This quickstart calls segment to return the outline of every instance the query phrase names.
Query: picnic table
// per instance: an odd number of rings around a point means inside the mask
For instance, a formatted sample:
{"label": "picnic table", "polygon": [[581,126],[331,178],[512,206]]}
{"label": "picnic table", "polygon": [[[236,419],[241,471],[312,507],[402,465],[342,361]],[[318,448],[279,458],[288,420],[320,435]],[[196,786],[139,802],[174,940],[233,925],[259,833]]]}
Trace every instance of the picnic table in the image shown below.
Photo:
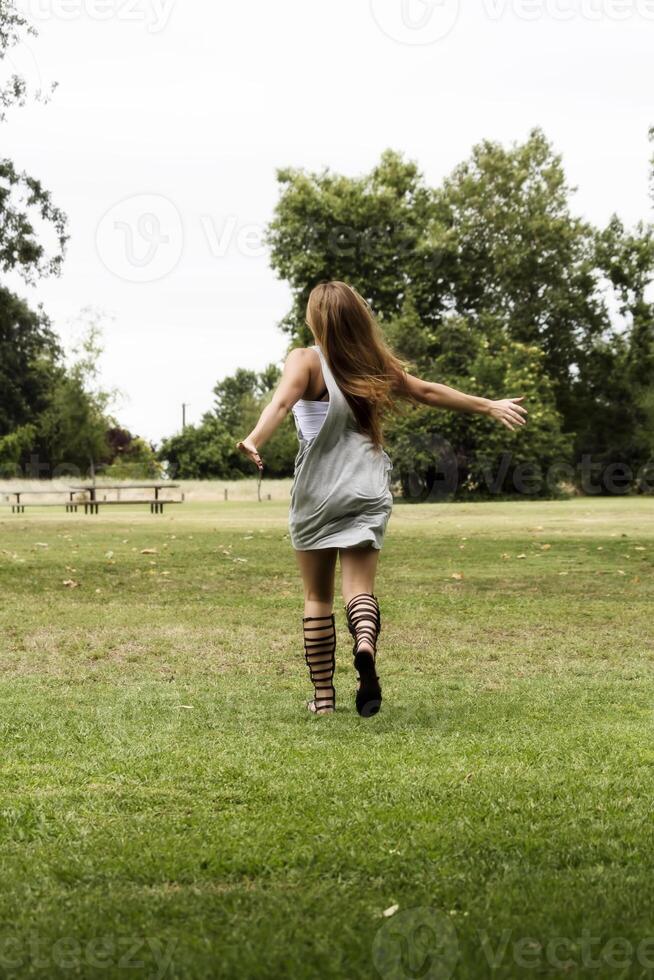
{"label": "picnic table", "polygon": [[[48,502],[25,503],[23,499],[26,495],[35,496],[65,496],[65,508],[67,512],[77,512],[79,505],[84,506],[84,514],[98,514],[100,506],[149,504],[151,513],[163,514],[164,506],[182,503],[184,498],[178,499],[168,499],[160,497],[161,490],[179,488],[179,484],[165,481],[161,482],[124,484],[99,484],[91,483],[70,487],[64,490],[15,490],[3,491],[7,500],[11,502],[12,513],[25,513],[25,506],[60,506],[61,502],[56,503]],[[105,491],[114,491],[144,490],[152,491],[152,495],[145,498],[138,498],[98,500],[98,492]],[[77,499],[81,493],[85,495],[84,499]]]}
{"label": "picnic table", "polygon": [[[112,485],[89,483],[70,488],[71,492],[76,493],[84,492],[88,494],[88,499],[82,501],[85,513],[98,514],[100,506],[131,504],[149,504],[151,513],[163,513],[164,505],[181,503],[181,500],[161,499],[159,495],[161,490],[178,488],[179,484],[165,481],[161,482],[124,484],[126,483]],[[128,499],[98,500],[97,491],[113,491],[136,490],[153,490],[154,497],[146,499]]]}
{"label": "picnic table", "polygon": [[[25,490],[5,491],[7,498],[15,497],[15,501],[11,503],[12,513],[24,513],[25,509],[25,503],[20,499],[27,495],[38,496],[49,495],[65,495],[69,498],[65,505],[67,512],[77,511],[78,503],[74,500],[75,492],[73,489],[65,490]],[[47,506],[44,503],[40,506]],[[56,504],[50,504],[52,507]]]}

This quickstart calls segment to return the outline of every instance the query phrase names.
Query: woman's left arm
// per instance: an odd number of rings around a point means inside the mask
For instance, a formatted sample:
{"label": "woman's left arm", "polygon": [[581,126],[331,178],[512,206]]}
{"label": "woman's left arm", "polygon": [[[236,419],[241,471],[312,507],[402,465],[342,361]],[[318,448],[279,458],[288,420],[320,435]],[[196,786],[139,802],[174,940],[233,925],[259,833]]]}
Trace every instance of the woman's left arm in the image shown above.
{"label": "woman's left arm", "polygon": [[293,406],[302,396],[306,390],[310,380],[310,369],[306,350],[298,348],[290,352],[286,360],[281,380],[270,402],[263,410],[252,432],[243,440],[237,442],[237,448],[251,459],[261,472],[264,469],[259,450],[272,436]]}
{"label": "woman's left arm", "polygon": [[465,413],[471,413],[487,415],[512,430],[517,426],[524,425],[526,421],[527,409],[522,406],[523,397],[494,400],[467,394],[445,385],[427,381],[405,374],[403,378],[403,388],[400,393],[421,403],[434,407]]}

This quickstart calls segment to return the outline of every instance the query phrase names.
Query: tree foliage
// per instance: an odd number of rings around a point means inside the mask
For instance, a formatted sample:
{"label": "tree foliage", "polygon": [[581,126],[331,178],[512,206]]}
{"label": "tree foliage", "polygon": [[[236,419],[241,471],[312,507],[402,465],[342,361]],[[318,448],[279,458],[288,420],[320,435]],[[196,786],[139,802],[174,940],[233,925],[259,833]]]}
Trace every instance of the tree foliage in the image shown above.
{"label": "tree foliage", "polygon": [[[507,147],[485,140],[436,189],[429,186],[415,164],[388,150],[368,176],[349,178],[326,171],[311,173],[290,169],[279,171],[280,195],[268,236],[273,267],[291,286],[294,304],[282,324],[294,345],[308,341],[303,311],[309,291],[318,282],[337,277],[354,285],[371,303],[389,340],[415,374],[493,397],[526,394],[531,424],[516,437],[479,419],[411,409],[387,425],[388,440],[395,453],[405,492],[411,494],[409,476],[420,485],[423,474],[437,474],[445,458],[454,459],[459,489],[482,493],[491,456],[495,461],[495,486],[510,493],[529,463],[542,474],[542,492],[552,492],[550,476],[563,461],[574,471],[585,454],[595,454],[601,461],[626,460],[636,473],[652,453],[654,314],[648,295],[654,262],[652,226],[643,222],[630,231],[615,217],[604,230],[595,228],[572,211],[573,189],[568,185],[561,159],[540,130],[534,130],[525,142]],[[447,446],[432,450],[437,433]],[[498,465],[511,453],[511,462],[500,472]]]}
{"label": "tree foliage", "polygon": [[[218,382],[214,389],[214,408],[206,413],[199,425],[191,426],[164,441],[159,452],[159,458],[167,463],[169,474],[179,478],[197,479],[210,478],[235,479],[252,475],[252,466],[236,448],[236,442],[253,427],[261,411],[270,399],[280,377],[280,369],[272,363],[260,373],[239,369],[234,374]],[[272,477],[288,476],[292,471],[297,445],[294,427],[289,417],[266,446],[266,475]]]}

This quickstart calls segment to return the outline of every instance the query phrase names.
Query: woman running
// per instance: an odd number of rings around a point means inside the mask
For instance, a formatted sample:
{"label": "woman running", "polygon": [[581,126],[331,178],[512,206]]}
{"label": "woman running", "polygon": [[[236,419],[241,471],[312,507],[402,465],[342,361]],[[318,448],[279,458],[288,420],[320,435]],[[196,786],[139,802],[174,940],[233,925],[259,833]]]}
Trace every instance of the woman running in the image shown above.
{"label": "woman running", "polygon": [[387,345],[368,305],[351,286],[336,280],[316,286],[308,297],[307,322],[316,343],[310,348],[292,350],[286,360],[280,384],[249,436],[236,445],[263,471],[260,451],[292,409],[299,441],[290,505],[289,528],[304,584],[304,649],[314,695],[307,708],[318,716],[335,711],[334,678],[336,638],[333,608],[336,559],[339,555],[347,625],[354,640],[353,654],[358,683],[355,701],[357,712],[365,717],[378,713],[383,696],[376,666],[377,640],[382,626],[374,585],[378,558],[392,506],[390,483],[391,461],[382,447],[382,418],[399,398],[454,411],[487,415],[511,429],[525,423],[522,398],[492,400],[463,393],[441,384],[424,381],[410,375]]}

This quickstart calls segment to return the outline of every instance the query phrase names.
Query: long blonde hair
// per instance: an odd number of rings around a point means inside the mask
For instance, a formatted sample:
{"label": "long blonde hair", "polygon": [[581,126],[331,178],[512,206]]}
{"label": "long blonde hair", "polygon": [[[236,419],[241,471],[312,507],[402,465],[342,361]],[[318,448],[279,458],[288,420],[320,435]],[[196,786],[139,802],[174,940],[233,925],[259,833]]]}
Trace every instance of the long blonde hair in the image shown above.
{"label": "long blonde hair", "polygon": [[307,321],[317,342],[321,347],[336,381],[348,402],[361,430],[368,435],[375,446],[381,447],[383,442],[383,416],[396,406],[392,393],[402,387],[405,368],[386,343],[379,326],[368,304],[355,289],[340,280],[318,284],[310,294],[307,307]]}

